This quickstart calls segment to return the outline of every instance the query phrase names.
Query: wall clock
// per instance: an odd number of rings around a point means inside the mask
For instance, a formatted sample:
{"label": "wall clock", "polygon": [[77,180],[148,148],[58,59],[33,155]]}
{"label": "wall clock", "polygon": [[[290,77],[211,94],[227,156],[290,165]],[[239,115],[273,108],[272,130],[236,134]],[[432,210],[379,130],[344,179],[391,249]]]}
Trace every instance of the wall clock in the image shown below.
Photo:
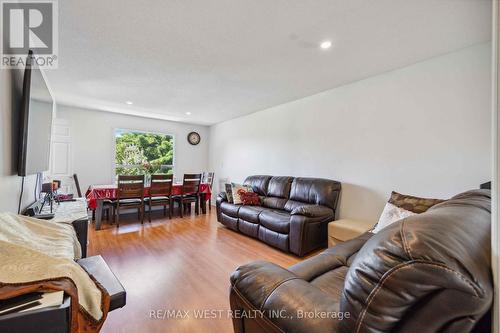
{"label": "wall clock", "polygon": [[190,132],[187,137],[188,142],[192,145],[196,145],[200,143],[201,139],[200,135],[196,132]]}

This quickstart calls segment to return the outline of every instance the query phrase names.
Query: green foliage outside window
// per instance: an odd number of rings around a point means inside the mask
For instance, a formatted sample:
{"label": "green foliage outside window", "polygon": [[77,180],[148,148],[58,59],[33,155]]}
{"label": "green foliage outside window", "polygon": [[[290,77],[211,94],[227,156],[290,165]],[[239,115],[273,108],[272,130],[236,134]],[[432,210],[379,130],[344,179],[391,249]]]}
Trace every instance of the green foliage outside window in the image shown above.
{"label": "green foliage outside window", "polygon": [[132,132],[120,129],[115,131],[116,149],[116,175],[140,175],[145,174],[147,179],[152,174],[157,174],[161,173],[168,174],[173,174],[174,146],[173,137],[169,135],[161,134],[138,132]]}

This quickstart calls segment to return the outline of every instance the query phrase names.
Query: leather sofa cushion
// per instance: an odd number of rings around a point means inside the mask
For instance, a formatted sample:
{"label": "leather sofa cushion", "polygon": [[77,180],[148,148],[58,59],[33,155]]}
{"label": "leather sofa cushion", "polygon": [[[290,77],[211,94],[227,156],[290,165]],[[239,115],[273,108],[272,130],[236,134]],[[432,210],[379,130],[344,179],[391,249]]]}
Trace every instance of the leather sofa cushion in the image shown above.
{"label": "leather sofa cushion", "polygon": [[284,251],[289,251],[289,235],[280,233],[269,229],[261,225],[259,226],[258,233],[258,238],[264,242],[270,245],[278,248]]}
{"label": "leather sofa cushion", "polygon": [[222,202],[221,205],[221,211],[225,214],[234,218],[238,218],[238,214],[239,210],[242,206],[241,205],[237,205],[231,204],[227,202]]}
{"label": "leather sofa cushion", "polygon": [[260,224],[265,227],[271,230],[284,234],[288,234],[290,230],[290,214],[285,211],[275,210],[265,210],[260,213],[259,218]]}
{"label": "leather sofa cushion", "polygon": [[258,237],[259,224],[251,222],[249,222],[240,218],[238,221],[238,230],[242,233],[249,236],[256,238]]}
{"label": "leather sofa cushion", "polygon": [[229,228],[236,231],[238,230],[238,218],[232,217],[227,215],[223,213],[221,213],[221,223],[222,223]]}
{"label": "leather sofa cushion", "polygon": [[[326,206],[334,210],[336,209],[338,198],[340,192],[341,186],[339,182],[327,179],[309,178],[295,178],[291,185],[291,189],[289,199],[293,201],[299,201],[301,202]],[[288,207],[286,209],[291,211],[293,208]]]}
{"label": "leather sofa cushion", "polygon": [[272,176],[264,175],[254,175],[246,178],[243,185],[247,185],[251,186],[254,192],[262,196],[267,196],[268,190],[268,185],[270,180]]}
{"label": "leather sofa cushion", "polygon": [[283,210],[285,207],[287,200],[286,198],[270,197],[265,197],[262,202],[262,205],[269,208],[275,209],[279,209]]}
{"label": "leather sofa cushion", "polygon": [[317,277],[313,280],[311,282],[312,285],[320,289],[324,292],[338,299],[341,297],[344,285],[344,280],[347,272],[349,268],[348,266],[341,266],[329,271]]}
{"label": "leather sofa cushion", "polygon": [[279,176],[275,176],[270,179],[268,187],[267,196],[269,197],[273,197],[284,198],[288,199],[290,192],[292,182],[294,178],[293,177]]}
{"label": "leather sofa cushion", "polygon": [[262,211],[267,210],[269,209],[261,206],[242,206],[239,210],[238,216],[242,219],[252,223],[259,223],[259,216]]}
{"label": "leather sofa cushion", "polygon": [[350,266],[359,251],[366,242],[369,239],[374,235],[368,232],[356,238],[340,244],[326,250],[320,254],[289,267],[288,270],[303,279],[310,282],[329,271],[336,269],[343,266]]}

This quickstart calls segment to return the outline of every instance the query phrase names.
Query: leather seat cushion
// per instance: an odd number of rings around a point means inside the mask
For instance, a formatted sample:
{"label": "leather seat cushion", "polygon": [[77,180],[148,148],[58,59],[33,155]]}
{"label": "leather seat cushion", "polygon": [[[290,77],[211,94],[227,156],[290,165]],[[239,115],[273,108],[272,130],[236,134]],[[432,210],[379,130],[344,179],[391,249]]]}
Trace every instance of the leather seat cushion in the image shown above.
{"label": "leather seat cushion", "polygon": [[222,202],[220,206],[221,210],[221,212],[225,214],[234,218],[238,218],[238,214],[239,210],[242,206],[240,205],[236,205],[226,202]]}
{"label": "leather seat cushion", "polygon": [[133,199],[122,199],[118,200],[118,201],[120,205],[134,205],[139,204],[141,203],[141,199],[135,198],[131,198]]}
{"label": "leather seat cushion", "polygon": [[284,234],[288,234],[290,229],[290,215],[287,211],[273,210],[265,210],[260,213],[259,218],[260,224],[265,227],[276,232]]}
{"label": "leather seat cushion", "polygon": [[261,196],[266,196],[267,194],[268,185],[271,178],[271,176],[263,175],[253,175],[255,176],[250,176],[245,179],[244,184],[245,185],[251,186],[254,192]]}
{"label": "leather seat cushion", "polygon": [[289,235],[276,232],[268,229],[260,224],[258,231],[258,238],[262,241],[270,245],[278,248],[284,251],[289,252]]}
{"label": "leather seat cushion", "polygon": [[259,224],[259,216],[260,215],[262,211],[263,211],[269,208],[267,208],[260,206],[242,206],[239,210],[238,217],[248,222]]}
{"label": "leather seat cushion", "polygon": [[258,233],[259,225],[258,223],[249,222],[245,220],[240,218],[239,220],[238,218],[238,230],[242,233],[249,236],[256,238],[258,237]]}
{"label": "leather seat cushion", "polygon": [[[165,196],[154,196],[156,197],[151,197],[152,202],[153,201],[165,201],[170,199],[169,197]],[[151,198],[147,197],[143,200],[147,201],[151,200],[149,199]]]}
{"label": "leather seat cushion", "polygon": [[313,280],[310,283],[324,292],[338,299],[340,298],[344,287],[344,280],[346,275],[349,268],[348,266],[341,266],[337,268],[329,271],[317,277]]}
{"label": "leather seat cushion", "polygon": [[223,213],[221,213],[221,220],[220,222],[230,229],[237,231],[238,229],[238,218],[232,217],[227,215]]}

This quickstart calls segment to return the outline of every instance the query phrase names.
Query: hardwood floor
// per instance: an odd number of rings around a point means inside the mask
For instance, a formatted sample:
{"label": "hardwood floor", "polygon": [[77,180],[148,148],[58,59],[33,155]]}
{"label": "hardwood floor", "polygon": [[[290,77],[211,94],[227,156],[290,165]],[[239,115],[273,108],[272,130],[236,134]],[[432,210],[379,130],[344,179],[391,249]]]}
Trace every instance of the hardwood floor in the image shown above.
{"label": "hardwood floor", "polygon": [[[175,217],[171,220],[164,218],[160,212],[153,214],[153,222],[141,225],[134,215],[122,218],[119,230],[114,225],[104,224],[102,231],[96,231],[91,227],[90,236],[89,255],[101,254],[127,290],[127,305],[123,308],[110,312],[101,332],[190,332],[232,332],[232,322],[225,314],[229,308],[229,275],[239,266],[254,260],[267,260],[285,267],[303,260],[294,256],[285,254],[259,241],[239,234],[224,227],[216,221],[215,208],[209,214],[181,218]],[[151,319],[151,312],[158,310],[190,311],[186,319]],[[224,315],[215,319],[195,319],[194,311],[202,310],[223,310]]]}

